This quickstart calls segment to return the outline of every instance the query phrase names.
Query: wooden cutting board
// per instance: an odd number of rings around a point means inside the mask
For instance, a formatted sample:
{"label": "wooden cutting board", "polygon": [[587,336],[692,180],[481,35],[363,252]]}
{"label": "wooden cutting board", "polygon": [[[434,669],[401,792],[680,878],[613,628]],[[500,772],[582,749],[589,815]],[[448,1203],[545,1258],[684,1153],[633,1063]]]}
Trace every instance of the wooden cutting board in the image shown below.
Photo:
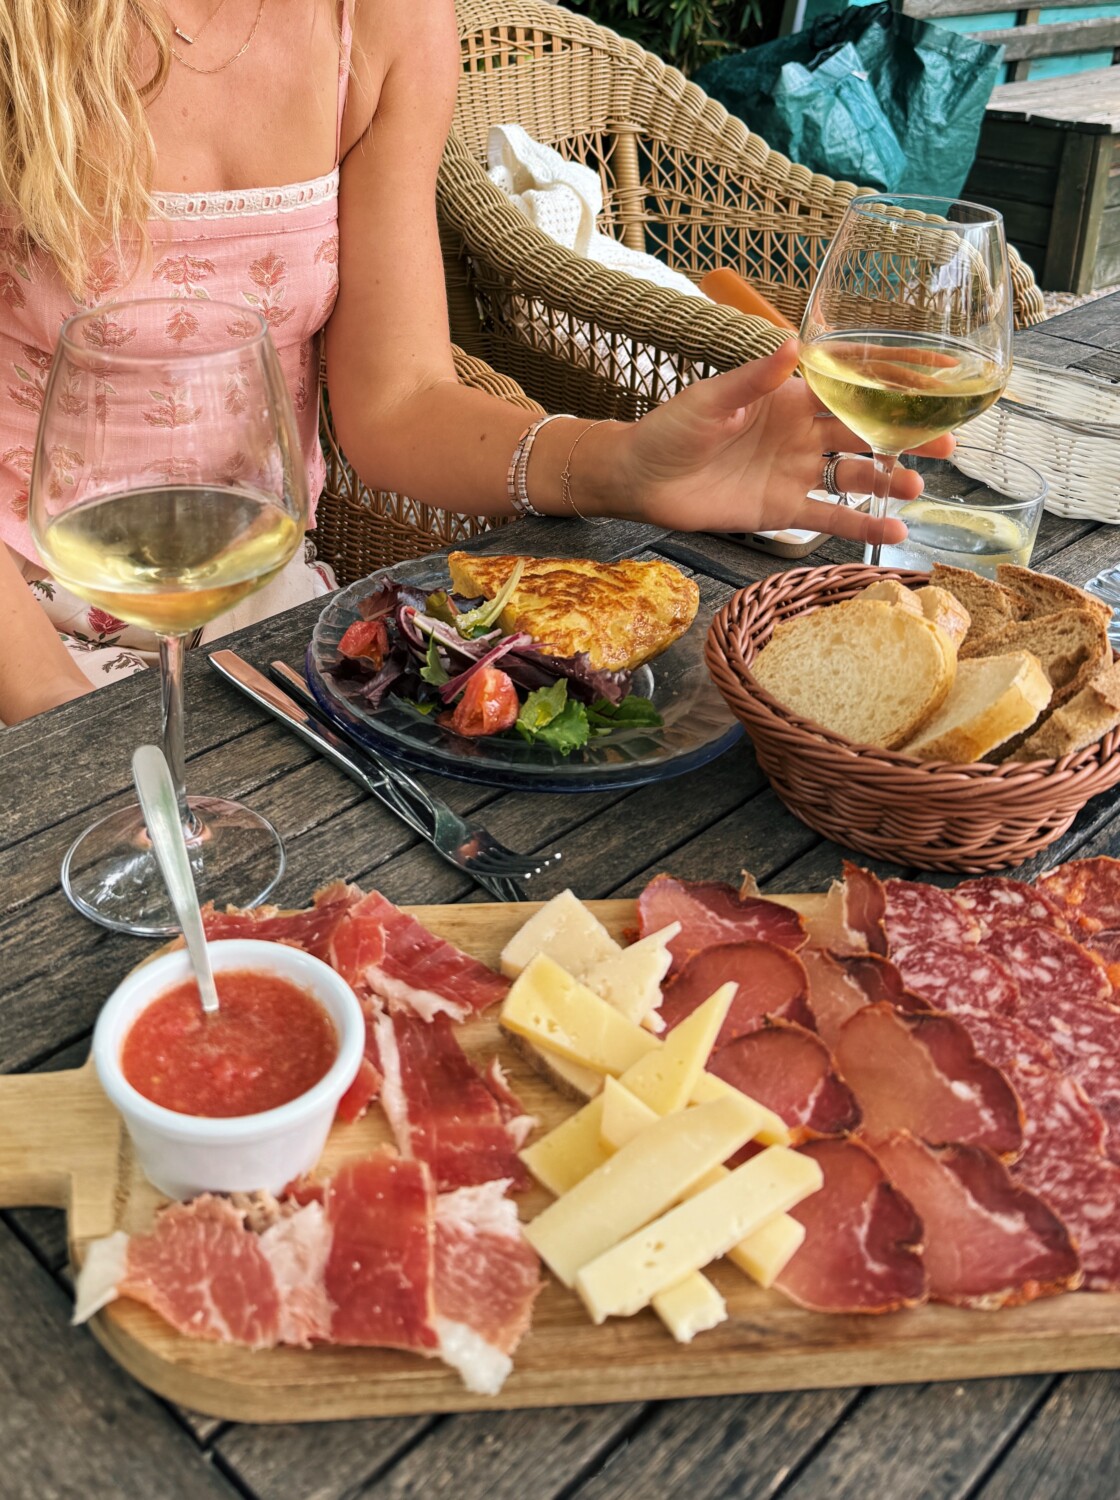
{"label": "wooden cutting board", "polygon": [[[720,1263],[708,1272],[729,1303],[729,1321],[684,1346],[675,1343],[650,1311],[594,1327],[576,1296],[550,1280],[537,1301],[532,1328],[515,1354],[515,1370],[496,1399],[466,1392],[457,1375],[437,1361],[393,1351],[326,1347],[253,1351],[183,1338],[143,1305],[121,1299],[93,1319],[93,1333],[123,1367],[160,1395],[218,1418],[250,1422],[319,1420],[502,1407],[511,1408],[1120,1367],[1120,1295],[1070,1294],[991,1314],[931,1306],[887,1316],[844,1317],[808,1313],[755,1285],[728,1263]],[[149,1226],[161,1198],[136,1169],[126,1135],[88,1063],[78,1071],[0,1077],[0,1206],[44,1205],[66,1208],[72,1260],[80,1265],[87,1243],[116,1229],[139,1231]],[[538,906],[464,905],[408,908],[432,930],[494,966],[504,942]],[[483,1060],[497,1051],[526,1107],[549,1129],[576,1108],[535,1074],[503,1038],[494,1013],[460,1028],[465,1050]],[[379,1109],[363,1122],[335,1127],[321,1165],[326,1171],[390,1138]],[[588,903],[615,936],[637,925],[633,901]],[[541,1190],[519,1200],[523,1219],[551,1201]]]}

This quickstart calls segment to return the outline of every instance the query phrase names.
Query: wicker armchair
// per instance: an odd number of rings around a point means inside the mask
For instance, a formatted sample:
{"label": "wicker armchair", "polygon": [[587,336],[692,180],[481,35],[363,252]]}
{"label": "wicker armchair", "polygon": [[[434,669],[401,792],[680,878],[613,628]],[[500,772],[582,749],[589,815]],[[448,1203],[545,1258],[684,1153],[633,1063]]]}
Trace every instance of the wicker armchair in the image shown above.
{"label": "wicker armchair", "polygon": [[[443,511],[394,493],[371,490],[358,479],[341,452],[331,422],[326,382],[321,385],[320,435],[327,466],[325,485],[317,507],[314,537],[318,554],[332,565],[341,584],[346,584],[384,567],[419,556],[506,523],[509,517],[473,517]],[[528,399],[511,379],[498,374],[481,361],[455,348],[455,366],[461,383],[487,392],[532,413],[540,413],[540,406]]]}
{"label": "wicker armchair", "polygon": [[[741,268],[790,319],[799,321],[817,267],[846,205],[859,189],[793,165],[676,71],[638,46],[574,13],[533,0],[457,0],[462,66],[454,127],[442,163],[437,198],[454,340],[514,379],[546,408],[593,417],[635,418],[693,379],[772,351],[784,336],[769,323],[616,273],[565,250],[534,228],[485,175],[487,132],[492,124],[519,122],[534,138],[597,168],[605,188],[601,227],[633,248],[648,250],[695,279],[721,263]],[[1012,277],[1018,326],[1040,322],[1045,309],[1032,273],[1013,252]]]}

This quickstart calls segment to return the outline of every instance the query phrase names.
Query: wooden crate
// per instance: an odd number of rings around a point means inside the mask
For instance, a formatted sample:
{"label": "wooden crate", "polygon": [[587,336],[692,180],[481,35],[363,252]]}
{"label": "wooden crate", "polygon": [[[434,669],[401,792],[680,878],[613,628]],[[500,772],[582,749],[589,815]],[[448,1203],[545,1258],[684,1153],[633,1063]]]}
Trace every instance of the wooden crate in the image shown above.
{"label": "wooden crate", "polygon": [[1120,281],[1120,68],[1113,67],[1056,78],[1029,80],[997,87],[989,103],[975,161],[962,195],[1003,212],[1008,238],[1032,266],[1043,289],[1082,294]]}

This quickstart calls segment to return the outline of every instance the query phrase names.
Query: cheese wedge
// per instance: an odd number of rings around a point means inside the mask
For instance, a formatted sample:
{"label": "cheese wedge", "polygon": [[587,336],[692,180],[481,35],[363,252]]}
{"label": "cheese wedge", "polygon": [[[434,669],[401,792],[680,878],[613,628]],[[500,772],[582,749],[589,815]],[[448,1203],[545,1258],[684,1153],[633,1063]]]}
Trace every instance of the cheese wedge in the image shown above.
{"label": "cheese wedge", "polygon": [[[692,1184],[750,1140],[756,1120],[749,1101],[741,1095],[658,1119],[529,1223],[522,1232],[556,1276],[567,1286],[573,1285],[579,1269],[662,1212],[685,1193]],[[682,1279],[702,1263],[686,1267],[663,1286]],[[809,1158],[799,1158],[819,1172]]]}
{"label": "cheese wedge", "polygon": [[523,924],[503,948],[499,961],[502,974],[515,979],[538,953],[543,953],[562,964],[567,971],[578,976],[597,965],[618,956],[624,951],[587,907],[567,888],[551,899]]}
{"label": "cheese wedge", "polygon": [[[574,1286],[597,1324],[612,1316],[628,1316],[648,1305],[652,1298],[723,1255],[737,1243],[820,1188],[823,1178],[818,1163],[783,1147],[772,1147],[731,1172],[722,1180],[616,1242],[575,1273]],[[636,1145],[659,1127],[653,1125],[631,1144]],[[689,1110],[674,1119],[684,1120],[698,1111]]]}
{"label": "cheese wedge", "polygon": [[681,923],[674,922],[577,974],[586,985],[629,1019],[656,1032],[664,1031],[664,1023],[658,1014],[662,999],[662,983],[672,964],[672,954],[667,946],[679,932]]}
{"label": "cheese wedge", "polygon": [[622,1077],[627,1090],[649,1106],[659,1116],[684,1108],[691,1098],[729,1011],[737,989],[736,982],[724,984],[690,1015],[670,1032],[659,1048],[650,1052],[632,1065]]}
{"label": "cheese wedge", "polygon": [[652,1308],[676,1340],[681,1343],[689,1343],[695,1335],[713,1328],[727,1318],[726,1302],[713,1284],[701,1272],[694,1272],[680,1282],[651,1298]]}
{"label": "cheese wedge", "polygon": [[543,1186],[559,1198],[602,1165],[614,1150],[602,1143],[602,1122],[606,1101],[605,1092],[573,1114],[547,1134],[519,1152],[520,1159]]}

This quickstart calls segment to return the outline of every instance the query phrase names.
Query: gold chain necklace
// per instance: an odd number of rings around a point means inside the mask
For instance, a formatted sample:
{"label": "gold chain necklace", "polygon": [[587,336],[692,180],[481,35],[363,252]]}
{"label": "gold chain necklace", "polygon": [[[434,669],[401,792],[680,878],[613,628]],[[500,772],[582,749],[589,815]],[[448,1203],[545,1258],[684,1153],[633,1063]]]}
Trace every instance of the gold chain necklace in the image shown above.
{"label": "gold chain necklace", "polygon": [[189,36],[176,24],[172,22],[173,34],[188,45],[193,45],[214,20],[225,4],[225,0],[219,0],[218,4],[210,15],[197,30],[194,36]]}
{"label": "gold chain necklace", "polygon": [[173,46],[170,50],[173,56],[182,66],[197,74],[209,75],[223,70],[231,65],[245,54],[252,42],[259,27],[264,8],[265,0],[259,0],[258,10],[250,32],[238,50],[223,62],[214,67],[206,68],[200,68],[188,62]]}

